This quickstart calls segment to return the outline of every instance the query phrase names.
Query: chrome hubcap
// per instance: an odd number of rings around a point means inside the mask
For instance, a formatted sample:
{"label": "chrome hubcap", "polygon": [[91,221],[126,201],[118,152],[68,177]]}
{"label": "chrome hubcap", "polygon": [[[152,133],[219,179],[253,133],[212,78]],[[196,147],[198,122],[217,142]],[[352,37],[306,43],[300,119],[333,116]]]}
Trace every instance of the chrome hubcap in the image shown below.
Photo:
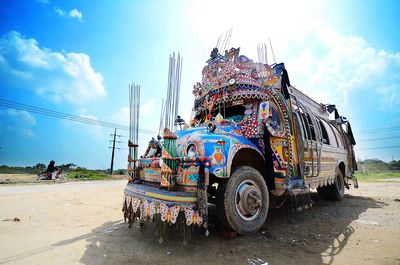
{"label": "chrome hubcap", "polygon": [[257,218],[260,213],[262,205],[262,196],[261,190],[257,183],[252,180],[243,180],[239,185],[236,191],[235,196],[235,200],[236,210],[242,219],[247,221],[251,221]]}

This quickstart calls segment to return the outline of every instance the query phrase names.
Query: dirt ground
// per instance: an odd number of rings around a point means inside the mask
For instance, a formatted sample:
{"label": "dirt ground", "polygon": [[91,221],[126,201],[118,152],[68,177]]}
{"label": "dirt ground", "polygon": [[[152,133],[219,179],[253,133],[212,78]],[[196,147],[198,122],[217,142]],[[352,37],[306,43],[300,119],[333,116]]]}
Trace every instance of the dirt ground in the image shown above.
{"label": "dirt ground", "polygon": [[[0,185],[3,184],[23,184],[23,183],[27,184],[32,183],[36,183],[37,185],[37,177],[39,177],[35,174],[0,174]],[[123,180],[127,179],[127,175],[113,175],[108,177],[110,178],[108,179],[117,180]],[[68,182],[69,181],[87,181],[86,179],[82,180],[83,179],[79,179],[69,178]],[[44,184],[50,184],[55,181],[42,181],[39,183]],[[58,180],[54,182],[60,182]],[[67,172],[67,176],[68,178],[68,174]]]}
{"label": "dirt ground", "polygon": [[37,175],[31,174],[0,174],[0,184],[17,183],[32,183],[36,181],[37,177]]}
{"label": "dirt ground", "polygon": [[126,181],[100,181],[96,182],[78,182],[47,185],[0,185],[0,264],[177,264],[248,264],[247,258],[259,258],[270,264],[400,264],[400,182],[382,183],[360,183],[360,189],[351,189],[342,202],[329,202],[323,201],[313,194],[315,206],[309,210],[297,213],[290,213],[285,209],[271,209],[266,223],[261,231],[251,236],[240,236],[230,240],[221,237],[216,219],[215,207],[210,209],[211,234],[207,238],[201,230],[196,231],[188,245],[184,247],[179,237],[175,236],[174,230],[170,230],[166,242],[161,245],[154,240],[154,231],[152,226],[147,227],[146,231],[141,232],[137,226],[130,230],[122,219],[121,207],[123,191]]}

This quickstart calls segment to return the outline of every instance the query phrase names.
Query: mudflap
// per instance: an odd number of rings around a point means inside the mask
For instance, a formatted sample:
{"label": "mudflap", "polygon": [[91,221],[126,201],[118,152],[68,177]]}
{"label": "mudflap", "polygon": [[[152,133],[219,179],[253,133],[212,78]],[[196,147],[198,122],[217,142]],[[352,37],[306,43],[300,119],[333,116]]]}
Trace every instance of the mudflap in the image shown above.
{"label": "mudflap", "polygon": [[359,188],[358,181],[357,177],[353,175],[352,177],[353,183],[354,188]]}
{"label": "mudflap", "polygon": [[287,191],[288,201],[288,205],[287,203],[288,209],[292,212],[298,212],[309,209],[310,208],[314,205],[314,202],[312,201],[309,188],[303,187],[305,188],[300,188],[292,189]]}
{"label": "mudflap", "polygon": [[345,186],[348,191],[350,188],[349,180],[351,179],[353,183],[353,187],[355,188],[359,188],[358,181],[357,177],[354,175],[350,176],[352,177],[347,177],[345,182]]}

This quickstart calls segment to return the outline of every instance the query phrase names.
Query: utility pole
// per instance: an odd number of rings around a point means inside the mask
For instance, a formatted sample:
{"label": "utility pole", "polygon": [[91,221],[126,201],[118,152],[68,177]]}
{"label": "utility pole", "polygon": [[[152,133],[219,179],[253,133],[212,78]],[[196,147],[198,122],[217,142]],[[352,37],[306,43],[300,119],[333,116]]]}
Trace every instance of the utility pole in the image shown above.
{"label": "utility pole", "polygon": [[115,150],[116,134],[116,127],[113,136],[112,134],[113,138],[113,142],[112,153],[111,162],[110,171],[110,175],[112,175],[113,171],[114,155]]}

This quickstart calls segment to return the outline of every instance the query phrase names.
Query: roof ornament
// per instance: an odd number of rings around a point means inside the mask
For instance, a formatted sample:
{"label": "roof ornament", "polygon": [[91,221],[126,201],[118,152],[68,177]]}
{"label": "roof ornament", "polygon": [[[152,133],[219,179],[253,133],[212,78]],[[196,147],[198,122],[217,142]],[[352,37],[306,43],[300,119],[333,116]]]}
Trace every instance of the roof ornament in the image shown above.
{"label": "roof ornament", "polygon": [[[227,47],[229,47],[230,41],[232,36],[232,32],[233,28],[231,27],[225,34],[224,36],[220,35],[217,41],[215,48],[213,48],[212,52],[211,50],[210,59],[206,61],[208,64],[219,61],[226,61],[226,57],[221,54],[223,51],[226,55],[227,50],[226,52]],[[219,53],[220,52],[221,50],[221,53]],[[222,43],[221,41],[222,39]]]}

